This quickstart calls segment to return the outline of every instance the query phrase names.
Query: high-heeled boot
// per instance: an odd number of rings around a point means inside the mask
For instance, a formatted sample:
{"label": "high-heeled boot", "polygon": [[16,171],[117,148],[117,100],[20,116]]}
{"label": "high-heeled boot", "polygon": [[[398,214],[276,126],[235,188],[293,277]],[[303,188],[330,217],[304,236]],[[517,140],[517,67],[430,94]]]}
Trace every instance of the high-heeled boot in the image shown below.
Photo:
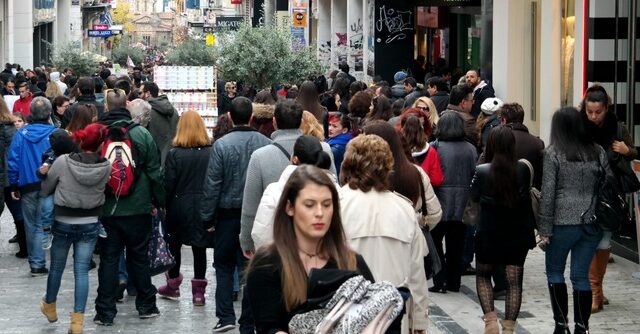
{"label": "high-heeled boot", "polygon": [[574,309],[574,313],[575,325],[574,334],[589,334],[589,319],[591,314],[592,296],[591,291],[574,290],[573,293]]}
{"label": "high-heeled boot", "polygon": [[604,302],[603,283],[603,279],[606,272],[610,250],[606,249],[596,251],[596,252],[592,260],[589,273],[589,280],[591,285],[592,297],[591,313],[596,313],[603,309]]}
{"label": "high-heeled boot", "polygon": [[569,326],[568,321],[568,296],[566,283],[548,283],[548,287],[550,294],[551,304],[553,313],[553,317],[555,322],[555,326],[553,334],[570,334]]}

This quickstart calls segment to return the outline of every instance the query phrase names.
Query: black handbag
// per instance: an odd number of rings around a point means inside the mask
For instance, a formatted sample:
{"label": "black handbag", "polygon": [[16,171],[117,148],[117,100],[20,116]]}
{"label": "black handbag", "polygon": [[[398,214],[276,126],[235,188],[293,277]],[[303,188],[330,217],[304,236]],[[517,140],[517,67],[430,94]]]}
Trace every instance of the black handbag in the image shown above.
{"label": "black handbag", "polygon": [[630,219],[628,213],[627,206],[615,177],[607,173],[600,160],[598,160],[600,165],[599,177],[595,187],[590,210],[594,215],[585,219],[586,211],[582,214],[581,218],[584,224],[594,224],[589,227],[592,231],[595,226],[604,231],[617,231],[620,227],[622,223]]}
{"label": "black handbag", "polygon": [[[632,169],[628,160],[626,160],[624,156],[620,154],[616,154],[616,156],[611,163],[611,168],[615,176],[622,194],[625,194],[640,191],[640,182]],[[616,136],[618,141],[624,141],[623,125],[619,122]]]}

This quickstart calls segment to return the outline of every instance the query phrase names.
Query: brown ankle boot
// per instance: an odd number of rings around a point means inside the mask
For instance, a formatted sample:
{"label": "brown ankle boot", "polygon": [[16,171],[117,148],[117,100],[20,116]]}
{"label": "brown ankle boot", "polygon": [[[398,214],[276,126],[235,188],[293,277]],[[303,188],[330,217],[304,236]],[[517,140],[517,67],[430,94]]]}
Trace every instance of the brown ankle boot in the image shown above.
{"label": "brown ankle boot", "polygon": [[45,303],[44,298],[41,302],[41,304],[40,308],[42,313],[46,316],[48,321],[51,323],[55,322],[58,320],[56,308],[56,304],[55,302],[50,304]]}
{"label": "brown ankle boot", "polygon": [[486,313],[482,318],[483,319],[485,323],[485,327],[484,334],[499,334],[499,328],[497,320],[497,315],[495,311],[491,311],[493,312]]}
{"label": "brown ankle boot", "polygon": [[501,320],[500,322],[502,326],[502,334],[514,334],[515,332],[516,325],[516,321],[512,320]]}
{"label": "brown ankle boot", "polygon": [[75,312],[71,313],[71,320],[70,327],[68,333],[71,334],[79,334],[83,332],[84,313],[78,313]]}

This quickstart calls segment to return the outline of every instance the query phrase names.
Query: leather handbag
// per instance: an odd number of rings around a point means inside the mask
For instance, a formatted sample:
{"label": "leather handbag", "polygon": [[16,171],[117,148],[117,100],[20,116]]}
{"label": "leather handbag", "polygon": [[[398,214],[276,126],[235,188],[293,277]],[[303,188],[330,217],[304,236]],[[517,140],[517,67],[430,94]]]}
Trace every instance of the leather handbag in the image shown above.
{"label": "leather handbag", "polygon": [[477,224],[479,220],[480,205],[479,202],[476,202],[470,199],[469,198],[464,209],[462,221],[463,220],[464,225],[473,226]]}
{"label": "leather handbag", "polygon": [[[598,180],[596,183],[590,209],[582,214],[581,219],[584,224],[594,224],[600,229],[606,231],[617,231],[623,222],[630,220],[626,204],[617,181],[613,175],[608,174],[603,166],[602,161],[599,160],[600,167]],[[584,217],[588,211],[592,212],[591,217]]]}
{"label": "leather handbag", "polygon": [[539,211],[541,196],[541,191],[534,187],[533,183],[534,179],[534,170],[532,164],[526,159],[520,159],[519,161],[523,162],[529,168],[530,174],[530,190],[531,204],[535,221],[536,229],[539,222]]}

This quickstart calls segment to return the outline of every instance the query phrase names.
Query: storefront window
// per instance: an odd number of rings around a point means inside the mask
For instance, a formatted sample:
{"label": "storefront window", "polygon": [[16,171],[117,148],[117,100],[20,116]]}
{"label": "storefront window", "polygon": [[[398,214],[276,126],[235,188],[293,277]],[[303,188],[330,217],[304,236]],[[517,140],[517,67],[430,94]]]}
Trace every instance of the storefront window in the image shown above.
{"label": "storefront window", "polygon": [[561,104],[564,106],[574,106],[573,95],[573,82],[574,60],[575,38],[575,0],[563,0],[562,9],[562,48],[561,71],[562,75],[561,90]]}

